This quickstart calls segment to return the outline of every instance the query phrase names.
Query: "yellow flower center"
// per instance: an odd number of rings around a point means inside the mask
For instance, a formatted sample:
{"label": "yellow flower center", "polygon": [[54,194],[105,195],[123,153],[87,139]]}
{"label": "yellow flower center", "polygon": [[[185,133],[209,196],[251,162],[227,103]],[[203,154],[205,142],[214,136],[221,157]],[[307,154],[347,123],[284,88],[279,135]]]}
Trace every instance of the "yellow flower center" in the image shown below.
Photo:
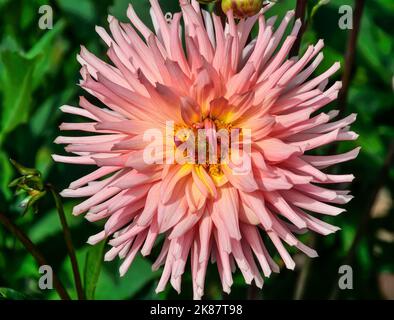
{"label": "yellow flower center", "polygon": [[196,123],[189,127],[183,124],[178,124],[174,126],[174,133],[175,153],[179,156],[184,156],[184,164],[190,165],[191,164],[195,165],[198,173],[202,168],[207,172],[214,182],[216,186],[221,186],[227,181],[222,170],[222,165],[228,158],[230,154],[231,138],[231,130],[234,129],[232,124],[219,119],[213,119],[207,116],[203,121]]}

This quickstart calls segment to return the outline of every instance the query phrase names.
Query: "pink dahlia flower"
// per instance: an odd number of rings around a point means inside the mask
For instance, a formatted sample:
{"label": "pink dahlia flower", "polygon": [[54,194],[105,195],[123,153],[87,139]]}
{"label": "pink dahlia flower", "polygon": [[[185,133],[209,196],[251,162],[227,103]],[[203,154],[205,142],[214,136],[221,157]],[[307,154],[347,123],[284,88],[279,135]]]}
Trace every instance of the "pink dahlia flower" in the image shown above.
{"label": "pink dahlia flower", "polygon": [[[264,245],[270,240],[288,269],[293,269],[295,264],[284,245],[294,246],[311,257],[318,256],[316,252],[299,241],[295,235],[308,229],[326,236],[339,229],[322,221],[324,215],[336,216],[346,210],[336,207],[351,200],[349,191],[335,190],[321,185],[352,182],[354,175],[334,175],[321,171],[329,166],[356,158],[359,148],[343,154],[326,156],[308,155],[309,151],[336,141],[356,139],[357,135],[349,130],[349,126],[355,119],[355,114],[332,122],[339,112],[316,113],[336,98],[342,83],[337,82],[327,87],[329,77],[339,69],[338,63],[316,77],[311,75],[322,60],[323,40],[308,48],[300,58],[287,58],[302,23],[295,21],[290,34],[282,41],[283,35],[295,12],[288,12],[278,28],[274,28],[276,17],[265,20],[263,14],[267,6],[258,15],[235,22],[232,12],[228,12],[225,27],[218,16],[200,10],[197,1],[180,0],[181,13],[176,13],[170,22],[166,21],[157,0],[151,0],[151,15],[156,32],[149,30],[130,6],[127,11],[131,24],[121,23],[113,17],[108,17],[111,36],[100,26],[96,30],[108,47],[109,64],[99,59],[83,47],[77,60],[82,64],[80,86],[103,103],[98,106],[81,97],[80,107],[62,106],[61,111],[88,118],[87,122],[63,123],[59,129],[83,131],[92,134],[79,137],[57,137],[56,143],[67,144],[65,149],[76,156],[53,155],[58,162],[98,166],[96,170],[74,182],[61,194],[65,197],[88,197],[72,210],[75,215],[85,214],[88,221],[106,220],[104,230],[88,239],[92,245],[110,236],[111,247],[104,260],[112,260],[117,256],[124,260],[119,273],[124,275],[138,252],[145,256],[150,254],[154,244],[162,246],[153,269],[164,267],[156,292],[161,292],[169,281],[178,292],[189,255],[193,282],[194,299],[202,298],[204,291],[204,282],[208,261],[216,262],[224,292],[229,293],[233,282],[232,274],[237,265],[249,285],[254,280],[258,288],[263,286],[262,272],[266,278],[280,269]],[[198,131],[204,135],[183,163],[173,161],[173,152],[184,155],[183,143],[197,140],[191,136]],[[231,137],[227,154],[230,158],[224,159],[219,131],[228,132],[236,128],[242,140]],[[195,161],[202,146],[206,141],[215,154],[203,162]],[[258,37],[248,43],[251,28],[257,23],[259,27]],[[150,129],[163,134],[161,140],[146,139]],[[250,163],[248,170],[236,171],[245,161]],[[164,142],[167,148],[153,149]],[[167,130],[169,121],[173,123],[172,131]]]}

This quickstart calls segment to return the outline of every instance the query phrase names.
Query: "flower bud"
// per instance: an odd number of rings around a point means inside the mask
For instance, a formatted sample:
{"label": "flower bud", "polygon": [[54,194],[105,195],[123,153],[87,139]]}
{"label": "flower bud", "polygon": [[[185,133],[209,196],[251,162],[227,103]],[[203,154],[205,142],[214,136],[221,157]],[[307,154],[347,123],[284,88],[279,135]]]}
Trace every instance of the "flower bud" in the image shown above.
{"label": "flower bud", "polygon": [[242,18],[252,16],[256,14],[260,11],[263,6],[263,0],[222,0],[222,9],[224,13],[232,9],[233,11],[234,16],[238,18]]}
{"label": "flower bud", "polygon": [[19,205],[23,210],[22,214],[27,214],[25,213],[29,210],[28,209],[32,208],[34,213],[38,212],[37,204],[40,199],[46,195],[46,191],[41,191],[33,190],[30,192],[28,192],[27,196],[23,199]]}
{"label": "flower bud", "polygon": [[36,213],[37,209],[37,204],[38,200],[45,196],[46,192],[43,180],[42,182],[41,173],[37,169],[33,168],[28,168],[22,165],[11,159],[10,160],[11,162],[17,170],[21,175],[21,176],[12,181],[9,185],[9,187],[15,187],[18,195],[22,195],[25,197],[20,204],[20,207],[23,208],[23,214],[25,214],[29,208],[32,208]]}

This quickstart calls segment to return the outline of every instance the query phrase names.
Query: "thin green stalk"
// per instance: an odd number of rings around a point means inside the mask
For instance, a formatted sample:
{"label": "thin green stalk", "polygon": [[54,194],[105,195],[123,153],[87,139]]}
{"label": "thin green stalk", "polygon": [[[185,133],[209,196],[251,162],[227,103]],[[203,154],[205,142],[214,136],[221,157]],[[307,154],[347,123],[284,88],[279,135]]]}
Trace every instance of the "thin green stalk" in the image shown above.
{"label": "thin green stalk", "polygon": [[48,184],[46,187],[51,193],[54,199],[57,211],[58,212],[62,227],[64,239],[66,244],[67,250],[70,260],[72,268],[77,294],[79,300],[85,300],[85,297],[80,274],[77,260],[74,247],[72,241],[70,230],[68,226],[63,207],[62,201],[59,195],[52,185]]}
{"label": "thin green stalk", "polygon": [[[0,223],[16,237],[23,245],[26,249],[34,258],[39,266],[46,265],[50,265],[46,259],[36,246],[32,242],[24,232],[16,225],[4,214],[0,212]],[[54,272],[53,274],[53,281],[54,287],[57,292],[59,296],[62,300],[70,300],[70,297],[60,280]]]}

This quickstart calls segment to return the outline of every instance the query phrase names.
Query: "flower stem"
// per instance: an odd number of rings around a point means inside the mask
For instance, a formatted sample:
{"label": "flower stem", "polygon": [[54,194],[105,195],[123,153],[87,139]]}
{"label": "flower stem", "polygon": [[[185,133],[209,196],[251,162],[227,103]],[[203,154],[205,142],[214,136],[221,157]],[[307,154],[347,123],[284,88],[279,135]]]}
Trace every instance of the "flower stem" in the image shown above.
{"label": "flower stem", "polygon": [[[46,259],[36,246],[32,242],[24,232],[10,220],[7,216],[0,212],[0,223],[4,225],[4,227],[12,233],[23,245],[27,250],[35,259],[39,266],[46,265],[50,265]],[[55,273],[53,273],[53,281],[54,287],[57,292],[59,296],[62,300],[70,300],[70,297],[64,287]]]}
{"label": "flower stem", "polygon": [[[294,295],[294,300],[301,300],[304,296],[306,285],[308,281],[312,265],[312,258],[306,256],[305,259],[305,263],[297,278],[295,290]],[[311,234],[309,241],[309,246],[314,247],[316,243],[317,239],[316,238],[316,234]]]}
{"label": "flower stem", "polygon": [[[357,41],[364,7],[365,1],[363,0],[355,0],[354,21],[353,28],[349,35],[345,57],[344,73],[342,77],[342,81],[343,85],[341,90],[339,93],[338,102],[340,115],[344,114],[346,109],[352,69],[354,62]],[[306,263],[298,278],[294,298],[298,300],[302,298],[304,294],[306,284],[309,277],[312,262],[310,258],[308,258]],[[301,2],[303,1],[297,1],[296,17],[299,17],[297,12],[304,16],[305,12],[302,13],[302,9],[306,9]],[[335,153],[338,147],[338,144],[334,144],[330,149],[329,153]],[[312,233],[311,243],[316,243],[316,235]],[[300,31],[299,38],[305,31],[305,29],[301,29]],[[295,49],[298,39],[293,47]],[[306,29],[306,25],[304,22],[303,25]]]}
{"label": "flower stem", "polygon": [[85,300],[85,296],[83,290],[81,278],[77,261],[74,247],[72,242],[70,230],[68,226],[63,207],[62,201],[59,195],[52,185],[48,184],[46,186],[51,193],[54,199],[57,211],[58,212],[62,227],[64,239],[66,244],[68,255],[69,255],[73,273],[77,294],[79,300]]}
{"label": "flower stem", "polygon": [[[339,114],[342,115],[345,113],[347,107],[348,93],[350,85],[351,76],[355,58],[357,41],[361,23],[361,20],[365,3],[365,0],[355,0],[354,21],[352,30],[349,35],[345,57],[345,69],[342,78],[342,88],[339,93],[338,100],[338,104]],[[370,218],[372,207],[375,201],[377,195],[386,178],[388,169],[386,167],[388,162],[392,162],[393,152],[394,146],[394,142],[390,145],[387,158],[385,164],[382,169],[381,177],[378,182],[375,188],[371,194],[371,198],[366,207],[365,213],[362,218],[362,222],[360,223],[353,241],[343,264],[348,264],[352,262],[354,258],[355,251],[365,231],[366,225]],[[330,299],[335,300],[339,294],[338,285],[335,283],[331,292]],[[336,151],[338,147],[338,144],[332,146],[332,152]]]}
{"label": "flower stem", "polygon": [[[369,200],[366,204],[364,213],[359,224],[358,223],[358,228],[355,236],[347,254],[344,260],[344,265],[351,265],[353,261],[355,256],[356,250],[361,239],[362,239],[368,228],[368,223],[371,218],[372,214],[372,209],[377,197],[380,190],[385,184],[387,178],[389,174],[391,168],[394,162],[394,139],[390,144],[386,158],[378,177],[377,182],[371,191]],[[338,296],[339,292],[338,284],[335,284],[330,297],[331,300],[335,300]]]}
{"label": "flower stem", "polygon": [[[297,36],[297,38],[289,54],[289,57],[298,56],[300,47],[301,46],[302,38],[308,26],[308,21],[305,20],[306,14],[307,4],[307,0],[297,0],[296,8],[295,13],[295,19],[300,19],[302,23],[301,28]],[[294,299],[299,300],[303,297],[306,285],[309,275],[311,269],[312,259],[306,256],[306,261],[304,266],[299,275],[296,281],[296,287],[294,295]],[[311,245],[316,242],[316,238],[314,234],[312,234],[310,240]]]}
{"label": "flower stem", "polygon": [[342,88],[339,93],[338,100],[338,108],[341,116],[343,115],[346,109],[348,93],[350,85],[352,70],[353,69],[356,50],[357,41],[361,23],[365,0],[355,0],[355,6],[353,20],[353,28],[349,35],[345,56],[345,60],[344,71],[342,78]]}
{"label": "flower stem", "polygon": [[297,36],[295,43],[294,43],[290,52],[289,57],[297,56],[300,48],[303,35],[307,27],[307,23],[305,20],[307,4],[307,0],[297,0],[296,8],[295,13],[295,19],[301,19],[302,25],[300,30]]}
{"label": "flower stem", "polygon": [[262,300],[261,291],[254,283],[253,283],[248,286],[247,300]]}

